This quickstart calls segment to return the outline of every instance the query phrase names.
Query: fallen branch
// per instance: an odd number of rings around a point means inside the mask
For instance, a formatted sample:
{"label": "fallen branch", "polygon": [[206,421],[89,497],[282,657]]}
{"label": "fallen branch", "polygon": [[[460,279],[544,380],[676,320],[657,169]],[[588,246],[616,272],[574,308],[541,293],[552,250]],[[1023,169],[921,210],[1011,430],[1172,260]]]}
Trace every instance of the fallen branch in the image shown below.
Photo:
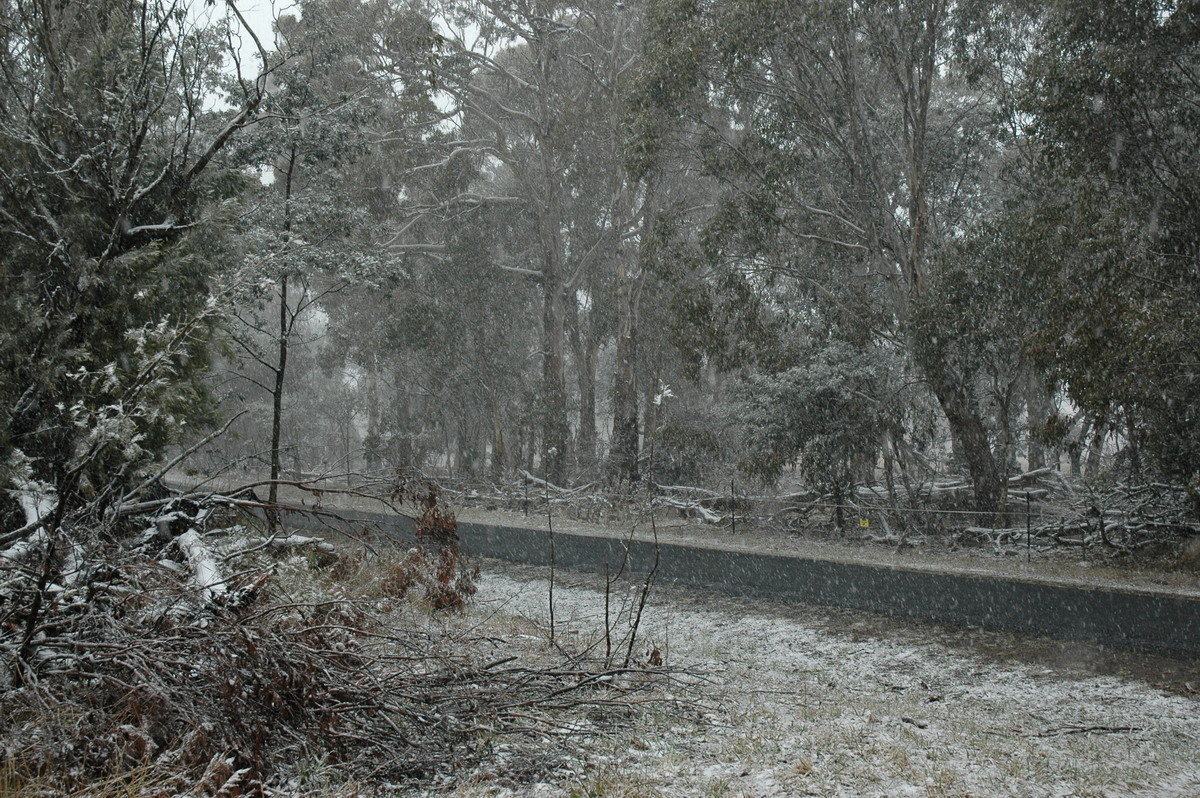
{"label": "fallen branch", "polygon": [[246,556],[265,550],[295,550],[306,549],[316,551],[328,555],[335,555],[337,550],[334,545],[322,539],[295,534],[288,535],[261,537],[247,537],[242,542],[242,547],[224,554],[223,560],[227,562],[236,558]]}
{"label": "fallen branch", "polygon": [[655,489],[660,493],[667,493],[682,494],[690,497],[696,495],[717,499],[728,498],[727,494],[720,493],[704,488],[692,486],[683,486],[661,485],[655,484]]}
{"label": "fallen branch", "polygon": [[521,469],[520,473],[524,481],[558,493],[569,493],[573,491],[553,484],[547,481],[534,476],[527,471]]}
{"label": "fallen branch", "polygon": [[1113,734],[1134,733],[1144,731],[1143,727],[1123,726],[1083,726],[1070,725],[1061,727],[1046,729],[1031,736],[1039,738],[1056,737],[1071,734]]}
{"label": "fallen branch", "polygon": [[194,529],[190,529],[175,539],[175,543],[191,567],[193,584],[205,593],[206,600],[211,603],[219,599],[226,591],[226,586],[216,557],[212,550],[204,544],[198,532]]}
{"label": "fallen branch", "polygon": [[723,522],[723,517],[701,505],[699,502],[678,500],[670,497],[659,497],[658,502],[666,506],[673,507],[688,512],[693,512],[700,516],[705,522],[715,524]]}

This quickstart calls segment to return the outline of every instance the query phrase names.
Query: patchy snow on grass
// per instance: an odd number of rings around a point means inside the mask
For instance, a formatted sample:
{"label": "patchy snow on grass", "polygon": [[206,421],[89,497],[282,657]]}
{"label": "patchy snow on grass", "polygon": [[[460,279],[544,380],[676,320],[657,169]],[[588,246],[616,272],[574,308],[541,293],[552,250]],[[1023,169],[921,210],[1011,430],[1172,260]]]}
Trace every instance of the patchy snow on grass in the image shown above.
{"label": "patchy snow on grass", "polygon": [[[1200,701],[1160,693],[1144,683],[1109,677],[1082,677],[1017,662],[998,662],[954,651],[932,639],[915,641],[837,631],[815,610],[656,589],[639,629],[638,656],[658,648],[668,665],[691,672],[689,687],[664,679],[660,692],[676,700],[637,714],[632,729],[586,741],[578,764],[554,783],[534,785],[519,792],[495,786],[463,787],[457,795],[720,796],[1172,796],[1200,796]],[[476,606],[493,613],[527,619],[545,627],[549,619],[547,582],[522,572],[484,574]],[[554,587],[557,639],[583,641],[600,639],[604,625],[604,594],[597,589],[560,583]],[[636,585],[610,600],[627,610],[635,600]],[[628,630],[628,611],[613,634],[619,637]]]}

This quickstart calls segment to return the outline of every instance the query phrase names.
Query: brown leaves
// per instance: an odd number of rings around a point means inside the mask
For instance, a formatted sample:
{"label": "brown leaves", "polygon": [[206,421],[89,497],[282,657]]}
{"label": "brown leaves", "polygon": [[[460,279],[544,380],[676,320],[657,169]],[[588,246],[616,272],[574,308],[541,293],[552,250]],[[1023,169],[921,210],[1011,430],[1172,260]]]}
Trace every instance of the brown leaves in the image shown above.
{"label": "brown leaves", "polygon": [[461,555],[455,514],[440,505],[440,488],[434,481],[409,476],[400,471],[392,496],[393,500],[413,502],[421,511],[414,530],[419,544],[409,551],[404,559],[390,569],[380,585],[385,596],[404,597],[418,584],[424,591],[423,600],[434,610],[461,610],[476,591],[475,579],[480,569],[470,567]]}
{"label": "brown leaves", "polygon": [[[70,793],[100,784],[116,785],[123,795],[223,797],[270,794],[269,784],[297,778],[298,768],[315,762],[337,780],[424,786],[440,775],[467,771],[492,755],[495,735],[530,741],[529,750],[541,753],[543,731],[557,727],[556,712],[624,710],[630,686],[613,693],[612,680],[632,681],[634,670],[592,673],[578,660],[522,667],[505,641],[405,621],[415,608],[379,598],[421,592],[418,601],[435,610],[463,609],[475,591],[478,572],[459,555],[455,517],[438,504],[436,485],[423,492],[419,542],[369,583],[355,580],[376,575],[363,551],[342,552],[359,567],[327,568],[310,558],[290,556],[280,562],[277,547],[229,542],[227,601],[208,601],[167,549],[131,548],[118,539],[99,552],[87,582],[59,591],[43,615],[33,682],[0,690],[0,749],[16,752],[12,773],[30,775],[33,793]],[[546,772],[524,762],[530,779]]]}

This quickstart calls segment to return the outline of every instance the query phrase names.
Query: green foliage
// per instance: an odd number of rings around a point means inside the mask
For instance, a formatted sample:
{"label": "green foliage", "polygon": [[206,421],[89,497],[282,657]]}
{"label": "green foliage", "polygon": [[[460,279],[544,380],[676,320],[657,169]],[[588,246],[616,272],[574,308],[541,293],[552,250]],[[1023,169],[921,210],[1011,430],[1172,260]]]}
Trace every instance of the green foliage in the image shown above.
{"label": "green foliage", "polygon": [[[774,327],[818,330],[865,350],[873,346],[898,347],[943,407],[954,405],[946,420],[973,454],[968,460],[981,506],[994,503],[999,490],[992,456],[977,408],[967,399],[975,371],[944,362],[948,349],[932,346],[919,353],[911,316],[929,296],[931,270],[956,237],[974,229],[997,204],[995,176],[1004,148],[998,99],[970,86],[953,62],[959,22],[949,3],[889,4],[730,0],[702,5],[651,0],[651,18],[659,20],[642,88],[659,118],[679,117],[678,134],[689,138],[691,162],[720,185],[715,206],[695,244],[703,263],[714,272],[705,282],[713,295],[730,295],[727,285],[743,286]],[[757,347],[755,360],[770,373],[793,357],[785,336],[778,336],[773,348]],[[694,288],[688,297],[699,318],[719,318],[716,302]],[[666,72],[690,61],[680,72],[694,83],[688,88]],[[644,142],[643,151],[665,157],[660,139]],[[682,33],[682,45],[670,39],[672,19]],[[933,330],[931,336],[950,341],[953,330]]]}
{"label": "green foliage", "polygon": [[701,4],[695,0],[658,0],[646,3],[646,46],[641,64],[631,89],[632,98],[626,107],[624,123],[624,158],[626,167],[633,179],[641,179],[661,165],[664,152],[677,132],[677,123],[683,108],[696,103],[702,75],[707,63],[702,54],[708,49],[710,41],[705,35],[705,26],[701,22]]}
{"label": "green foliage", "polygon": [[746,444],[749,455],[740,467],[752,475],[769,480],[777,479],[786,467],[794,464],[812,487],[846,493],[865,464],[872,462],[888,423],[880,401],[885,395],[887,376],[883,358],[878,352],[835,341],[812,346],[795,366],[777,374],[749,376],[741,386],[735,411],[746,431]]}
{"label": "green foliage", "polygon": [[670,298],[671,303],[669,321],[670,341],[680,352],[688,377],[696,380],[706,363],[724,371],[761,367],[770,368],[779,355],[782,333],[769,310],[764,307],[763,298],[743,275],[733,270],[721,270],[702,280],[693,274],[677,280]]}
{"label": "green foliage", "polygon": [[0,129],[0,226],[5,291],[0,300],[0,460],[11,468],[9,479],[35,478],[68,490],[89,484],[97,490],[119,488],[130,472],[154,456],[183,426],[205,419],[204,387],[196,380],[206,365],[205,338],[218,310],[211,298],[222,290],[213,280],[228,204],[245,187],[245,176],[214,159],[227,140],[217,132],[257,103],[254,85],[244,87],[243,108],[222,115],[201,112],[223,56],[221,27],[195,28],[179,5],[156,1],[135,7],[107,0],[75,0],[55,5],[5,5],[0,100],[5,104]]}
{"label": "green foliage", "polygon": [[932,373],[952,373],[956,381],[973,387],[968,397],[981,416],[992,418],[995,435],[1007,434],[1020,408],[1017,393],[1031,372],[1037,337],[1045,328],[1047,307],[1037,300],[1051,287],[1027,216],[1014,214],[981,224],[967,236],[957,238],[942,249],[931,268],[921,296],[915,301],[909,327],[915,360]]}
{"label": "green foliage", "polygon": [[1054,281],[1046,307],[1050,320],[1037,342],[1040,356],[1052,363],[1074,401],[1106,422],[1124,428],[1132,454],[1145,447],[1159,472],[1169,479],[1195,482],[1200,472],[1200,441],[1195,420],[1200,417],[1200,313],[1200,238],[1200,113],[1198,109],[1200,66],[1200,4],[1145,1],[1102,5],[1063,0],[1053,4],[1024,88],[1023,107],[1033,117],[1032,131],[1043,148],[1042,166],[1056,190],[1040,197],[1035,221],[1041,257]]}
{"label": "green foliage", "polygon": [[[299,15],[279,18],[276,39],[278,68],[256,124],[242,140],[235,156],[250,168],[273,178],[256,189],[252,212],[245,217],[243,261],[256,266],[260,279],[257,290],[244,298],[230,340],[243,388],[256,412],[242,422],[242,432],[257,442],[256,450],[271,450],[272,468],[279,468],[283,449],[289,449],[304,468],[346,460],[357,447],[356,415],[368,410],[373,463],[383,444],[377,427],[378,386],[377,328],[389,322],[379,296],[408,286],[405,259],[387,246],[395,237],[397,194],[407,190],[404,174],[435,148],[428,140],[439,113],[431,101],[427,71],[435,62],[439,43],[428,18],[416,5],[309,0],[298,7]],[[365,383],[372,385],[370,398],[362,395]]]}

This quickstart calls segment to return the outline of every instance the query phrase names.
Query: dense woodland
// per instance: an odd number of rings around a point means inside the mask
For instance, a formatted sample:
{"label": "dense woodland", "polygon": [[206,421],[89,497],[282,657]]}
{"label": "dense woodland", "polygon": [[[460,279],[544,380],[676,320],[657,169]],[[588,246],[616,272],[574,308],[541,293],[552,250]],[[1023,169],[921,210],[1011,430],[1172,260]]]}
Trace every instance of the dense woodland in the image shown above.
{"label": "dense woodland", "polygon": [[95,592],[122,541],[146,528],[138,513],[163,499],[158,479],[172,467],[267,481],[254,500],[274,505],[279,482],[332,474],[432,474],[479,483],[507,483],[523,472],[557,487],[590,483],[619,494],[646,485],[754,485],[844,498],[856,487],[960,474],[970,481],[970,509],[990,514],[1006,505],[1009,477],[1047,467],[1085,477],[1169,485],[1200,501],[1200,2],[740,0],[300,0],[268,24],[236,4],[174,0],[0,0],[0,541],[4,679],[30,685],[54,657],[43,650],[74,589]]}
{"label": "dense woodland", "polygon": [[364,3],[301,2],[269,30],[250,27],[235,7],[79,2],[52,9],[15,3],[4,8],[3,151],[4,323],[1,454],[10,491],[31,481],[52,487],[64,511],[86,497],[129,490],[157,457],[226,424],[215,457],[267,474],[419,469],[500,481],[523,469],[553,482],[635,484],[652,467],[659,482],[723,479],[735,467],[767,482],[787,473],[823,490],[921,468],[969,474],[980,510],[997,507],[1006,475],[1050,464],[1077,472],[1104,461],[1132,478],[1190,485],[1200,472],[1196,432],[1197,10],[1187,3],[1052,3],[532,2]]}

